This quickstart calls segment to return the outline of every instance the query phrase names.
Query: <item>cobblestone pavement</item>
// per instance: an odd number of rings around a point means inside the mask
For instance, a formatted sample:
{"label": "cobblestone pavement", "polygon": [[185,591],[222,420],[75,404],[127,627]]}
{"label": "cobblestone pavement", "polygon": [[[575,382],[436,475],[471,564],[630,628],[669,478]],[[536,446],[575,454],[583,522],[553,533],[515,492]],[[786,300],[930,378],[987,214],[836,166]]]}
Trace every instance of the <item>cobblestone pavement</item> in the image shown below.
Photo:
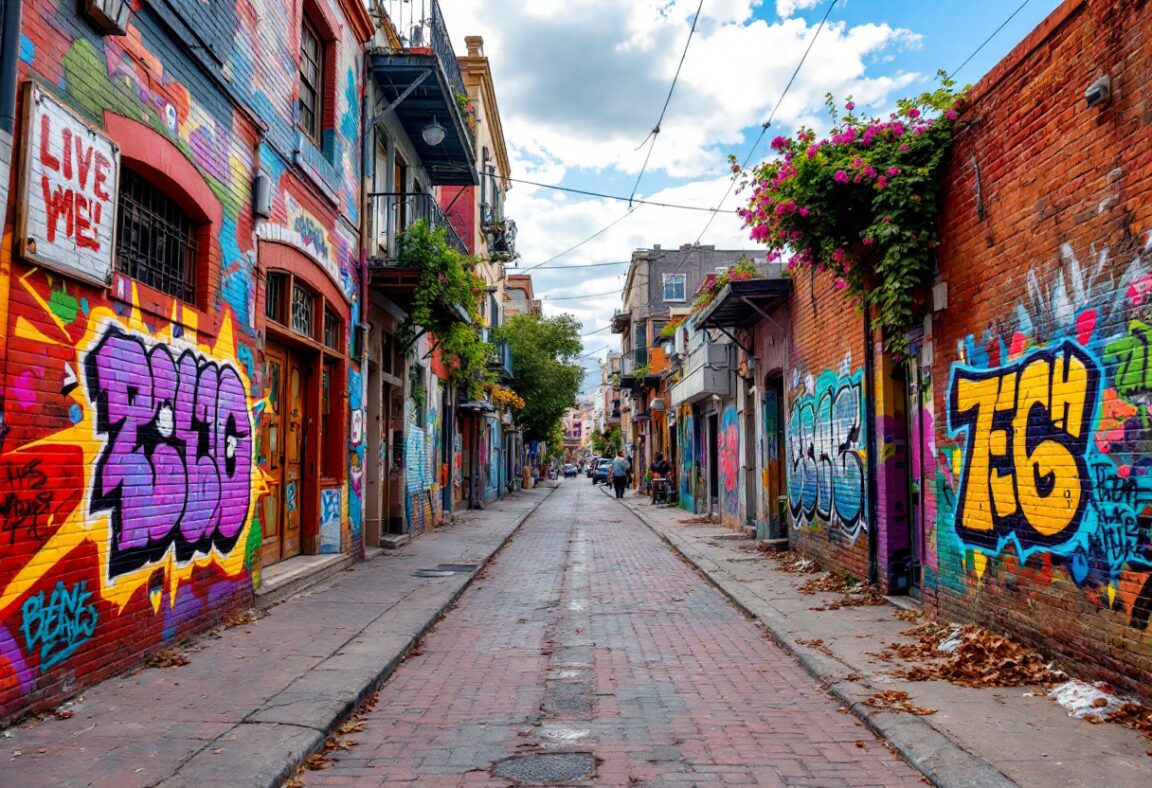
{"label": "cobblestone pavement", "polygon": [[835,702],[788,656],[628,511],[580,479],[566,483],[543,504],[473,586],[383,687],[374,710],[366,714],[363,731],[345,736],[356,746],[337,751],[330,769],[304,773],[305,785],[371,785],[409,782],[425,785],[591,784],[719,785],[738,784],[834,786],[917,785],[923,780]]}

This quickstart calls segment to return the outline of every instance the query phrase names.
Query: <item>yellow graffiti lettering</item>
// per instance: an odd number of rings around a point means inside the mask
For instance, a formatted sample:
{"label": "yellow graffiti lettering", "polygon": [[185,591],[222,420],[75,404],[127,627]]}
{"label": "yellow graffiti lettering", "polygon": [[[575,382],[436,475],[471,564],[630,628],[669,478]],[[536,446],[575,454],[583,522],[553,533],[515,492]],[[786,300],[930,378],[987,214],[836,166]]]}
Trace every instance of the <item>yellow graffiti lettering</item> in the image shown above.
{"label": "yellow graffiti lettering", "polygon": [[958,530],[979,546],[995,548],[999,539],[1013,534],[1022,545],[1051,544],[1071,538],[1082,520],[1090,484],[1085,457],[1099,398],[1099,366],[1083,348],[1068,339],[1052,349],[1038,351],[1003,367],[981,370],[957,367],[950,389],[949,425],[952,433],[966,436],[956,523]]}

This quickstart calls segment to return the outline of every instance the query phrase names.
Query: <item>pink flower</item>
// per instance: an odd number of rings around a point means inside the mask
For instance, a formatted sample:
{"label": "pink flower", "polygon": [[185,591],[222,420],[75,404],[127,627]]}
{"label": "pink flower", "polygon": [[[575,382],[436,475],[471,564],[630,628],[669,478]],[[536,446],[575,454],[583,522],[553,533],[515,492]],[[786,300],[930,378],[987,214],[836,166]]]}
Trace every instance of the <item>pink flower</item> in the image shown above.
{"label": "pink flower", "polygon": [[801,217],[807,217],[809,214],[809,209],[805,207],[801,207],[798,212]]}
{"label": "pink flower", "polygon": [[890,224],[892,221],[892,217],[889,215],[885,215],[883,218],[883,222],[886,224]]}
{"label": "pink flower", "polygon": [[910,107],[906,112],[906,114],[909,118],[914,119],[918,118],[920,115],[920,111],[914,107]]}
{"label": "pink flower", "polygon": [[910,146],[907,144],[902,144],[898,147],[898,151],[902,152],[906,152],[910,150]]}
{"label": "pink flower", "polygon": [[863,245],[870,246],[874,244],[874,240],[870,237],[864,237],[862,240]]}
{"label": "pink flower", "polygon": [[854,110],[855,106],[854,102],[850,101],[848,101],[845,105],[845,109],[850,112]]}
{"label": "pink flower", "polygon": [[838,183],[847,183],[850,179],[847,173],[843,170],[837,170],[834,176],[834,180]]}
{"label": "pink flower", "polygon": [[833,250],[832,257],[834,261],[841,264],[845,261],[846,253],[843,248],[838,247]]}
{"label": "pink flower", "polygon": [[884,176],[879,176],[876,180],[876,187],[881,190],[885,189],[887,185],[887,178]]}
{"label": "pink flower", "polygon": [[819,149],[819,145],[811,145],[807,150],[806,154],[809,159],[815,158],[817,154]]}
{"label": "pink flower", "polygon": [[771,149],[779,151],[787,147],[788,143],[787,139],[782,136],[775,136],[771,143]]}
{"label": "pink flower", "polygon": [[944,116],[949,120],[955,120],[957,116],[956,112],[951,109],[945,110]]}
{"label": "pink flower", "polygon": [[841,290],[846,288],[847,284],[844,280],[837,278],[835,281],[834,285],[836,289]]}
{"label": "pink flower", "polygon": [[900,168],[893,166],[888,169],[887,174],[890,177],[894,177],[900,173]]}

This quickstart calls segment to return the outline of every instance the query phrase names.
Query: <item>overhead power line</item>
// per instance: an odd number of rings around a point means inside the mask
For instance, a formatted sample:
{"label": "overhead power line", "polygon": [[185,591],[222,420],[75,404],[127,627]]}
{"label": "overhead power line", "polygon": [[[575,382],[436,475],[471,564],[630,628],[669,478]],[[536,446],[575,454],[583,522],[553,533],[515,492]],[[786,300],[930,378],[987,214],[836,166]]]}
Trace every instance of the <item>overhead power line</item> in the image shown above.
{"label": "overhead power line", "polygon": [[628,197],[579,189],[506,176],[497,176],[502,180],[587,196],[659,207],[715,213],[721,210],[717,208],[709,208],[701,206],[694,206]]}
{"label": "overhead power line", "polygon": [[629,199],[630,206],[637,191],[648,164],[674,91],[690,44],[696,30],[704,0],[700,0],[693,22],[671,85],[664,104],[656,124],[653,129],[645,140],[652,139]]}
{"label": "overhead power line", "polygon": [[[838,0],[831,0],[828,5],[823,16],[808,45],[779,98],[773,107],[768,118],[762,125],[761,131],[741,166],[741,170],[745,170],[773,122],[776,114],[795,81]],[[736,179],[732,178],[729,183],[724,195],[718,205],[720,209],[730,195]],[[715,218],[714,213],[708,220],[696,240],[697,246]]]}
{"label": "overhead power line", "polygon": [[634,213],[636,209],[630,207],[627,212],[590,236],[560,253],[539,264],[523,269],[522,273],[526,273],[541,267],[558,259],[564,256],[594,239],[613,227]]}
{"label": "overhead power line", "polygon": [[1031,0],[1025,0],[956,68],[948,74],[951,79],[961,70],[1003,29]]}

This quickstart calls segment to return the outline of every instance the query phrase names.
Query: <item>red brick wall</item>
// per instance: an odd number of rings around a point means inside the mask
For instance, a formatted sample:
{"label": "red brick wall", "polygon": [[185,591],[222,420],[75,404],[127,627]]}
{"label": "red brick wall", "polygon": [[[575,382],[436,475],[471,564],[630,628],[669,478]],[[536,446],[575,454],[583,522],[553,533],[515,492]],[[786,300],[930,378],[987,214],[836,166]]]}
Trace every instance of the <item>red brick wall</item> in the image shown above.
{"label": "red brick wall", "polygon": [[848,304],[829,273],[796,272],[790,304],[792,341],[791,368],[785,372],[786,461],[792,545],[827,567],[841,567],[862,580],[868,575],[865,433],[863,317]]}
{"label": "red brick wall", "polygon": [[[184,303],[118,273],[106,289],[18,258],[12,223],[0,245],[0,557],[0,723],[28,709],[41,708],[128,667],[145,651],[169,645],[250,603],[260,575],[262,479],[259,422],[263,396],[262,361],[263,294],[258,273],[257,236],[295,247],[311,269],[307,278],[349,324],[356,314],[357,238],[336,225],[341,212],[355,225],[359,158],[359,83],[361,49],[355,40],[340,41],[326,150],[314,152],[315,166],[294,159],[295,47],[281,45],[284,32],[298,27],[298,3],[265,3],[257,19],[244,8],[173,0],[180,12],[161,22],[149,4],[137,4],[127,36],[102,38],[72,5],[46,0],[24,2],[21,82],[36,80],[51,97],[122,147],[123,161],[178,203],[198,224],[200,268],[194,300]],[[251,190],[257,171],[273,178],[272,218],[255,227]],[[217,48],[215,56],[171,33],[194,13],[197,29]],[[359,531],[359,500],[347,485],[350,539]],[[337,437],[341,459],[363,456],[343,432]],[[13,213],[22,193],[18,179],[5,209]],[[229,64],[230,79],[219,77],[220,57]],[[28,131],[17,127],[18,149]]]}
{"label": "red brick wall", "polygon": [[[927,576],[927,607],[944,616],[978,622],[1010,632],[1051,652],[1077,673],[1090,673],[1147,697],[1152,685],[1152,639],[1147,628],[1152,601],[1152,470],[1152,369],[1149,365],[1152,308],[1152,5],[1142,0],[1069,0],[978,86],[957,138],[947,182],[939,276],[948,286],[948,307],[934,315],[932,336],[935,434],[934,524]],[[1104,107],[1087,108],[1084,91],[1102,73],[1112,77],[1113,100]]]}

